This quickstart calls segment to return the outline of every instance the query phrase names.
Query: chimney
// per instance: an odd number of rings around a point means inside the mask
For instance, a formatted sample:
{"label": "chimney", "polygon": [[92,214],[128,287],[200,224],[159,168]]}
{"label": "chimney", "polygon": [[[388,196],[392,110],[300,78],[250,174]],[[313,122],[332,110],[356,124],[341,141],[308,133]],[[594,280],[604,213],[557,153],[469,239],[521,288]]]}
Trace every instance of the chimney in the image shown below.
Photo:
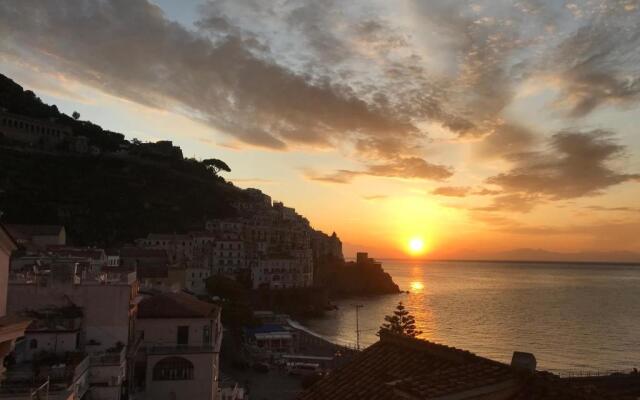
{"label": "chimney", "polygon": [[537,362],[535,356],[531,353],[515,351],[512,357],[511,366],[516,369],[522,371],[527,371],[532,373],[536,371]]}

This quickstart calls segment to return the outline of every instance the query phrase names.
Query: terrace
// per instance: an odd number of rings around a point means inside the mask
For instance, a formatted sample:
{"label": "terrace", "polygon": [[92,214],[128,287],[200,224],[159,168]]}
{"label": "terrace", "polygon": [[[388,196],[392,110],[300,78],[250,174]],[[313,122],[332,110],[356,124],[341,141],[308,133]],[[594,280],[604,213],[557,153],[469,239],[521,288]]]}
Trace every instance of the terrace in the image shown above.
{"label": "terrace", "polygon": [[80,399],[87,391],[89,386],[87,376],[90,363],[89,357],[83,353],[69,353],[63,356],[46,353],[42,353],[35,361],[16,364],[8,368],[5,380],[0,388],[0,399],[16,399],[16,400],[37,398],[41,396],[52,400],[63,399]]}

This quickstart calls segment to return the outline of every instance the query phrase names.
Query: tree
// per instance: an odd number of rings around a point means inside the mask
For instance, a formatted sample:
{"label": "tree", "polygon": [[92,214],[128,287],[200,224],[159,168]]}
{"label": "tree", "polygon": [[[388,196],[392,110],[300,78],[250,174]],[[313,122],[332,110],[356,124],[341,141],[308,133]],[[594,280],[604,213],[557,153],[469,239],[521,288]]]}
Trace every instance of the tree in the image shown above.
{"label": "tree", "polygon": [[386,322],[380,328],[379,334],[385,332],[408,336],[411,337],[415,337],[421,334],[421,331],[416,330],[415,318],[406,309],[402,302],[399,302],[392,315],[388,315],[384,318]]}
{"label": "tree", "polygon": [[219,175],[217,174],[221,171],[231,172],[230,168],[226,163],[221,160],[217,159],[206,159],[202,161],[202,163],[206,168],[208,170],[214,174],[215,175]]}
{"label": "tree", "polygon": [[80,113],[76,111],[75,110],[72,114],[72,117],[76,120],[78,120],[80,117]]}

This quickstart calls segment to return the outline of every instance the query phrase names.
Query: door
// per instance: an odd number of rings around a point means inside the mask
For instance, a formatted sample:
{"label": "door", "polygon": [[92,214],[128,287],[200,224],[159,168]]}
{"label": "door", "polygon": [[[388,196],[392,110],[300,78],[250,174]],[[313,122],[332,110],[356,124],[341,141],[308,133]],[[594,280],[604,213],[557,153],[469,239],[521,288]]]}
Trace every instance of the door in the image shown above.
{"label": "door", "polygon": [[188,345],[189,341],[189,327],[187,326],[178,326],[177,333],[177,345],[181,345],[185,346]]}

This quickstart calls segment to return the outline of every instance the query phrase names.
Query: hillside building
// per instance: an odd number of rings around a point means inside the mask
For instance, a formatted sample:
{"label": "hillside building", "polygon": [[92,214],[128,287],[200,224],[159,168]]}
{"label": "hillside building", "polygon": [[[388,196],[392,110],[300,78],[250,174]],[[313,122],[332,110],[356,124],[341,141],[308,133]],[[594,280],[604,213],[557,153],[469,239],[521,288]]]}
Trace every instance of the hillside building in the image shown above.
{"label": "hillside building", "polygon": [[136,389],[144,393],[144,399],[207,400],[215,400],[218,392],[219,357],[222,335],[222,327],[220,319],[220,307],[198,300],[194,297],[184,293],[163,293],[146,298],[140,302],[138,314],[137,327],[139,336],[143,338],[141,350],[136,362],[135,372]]}

